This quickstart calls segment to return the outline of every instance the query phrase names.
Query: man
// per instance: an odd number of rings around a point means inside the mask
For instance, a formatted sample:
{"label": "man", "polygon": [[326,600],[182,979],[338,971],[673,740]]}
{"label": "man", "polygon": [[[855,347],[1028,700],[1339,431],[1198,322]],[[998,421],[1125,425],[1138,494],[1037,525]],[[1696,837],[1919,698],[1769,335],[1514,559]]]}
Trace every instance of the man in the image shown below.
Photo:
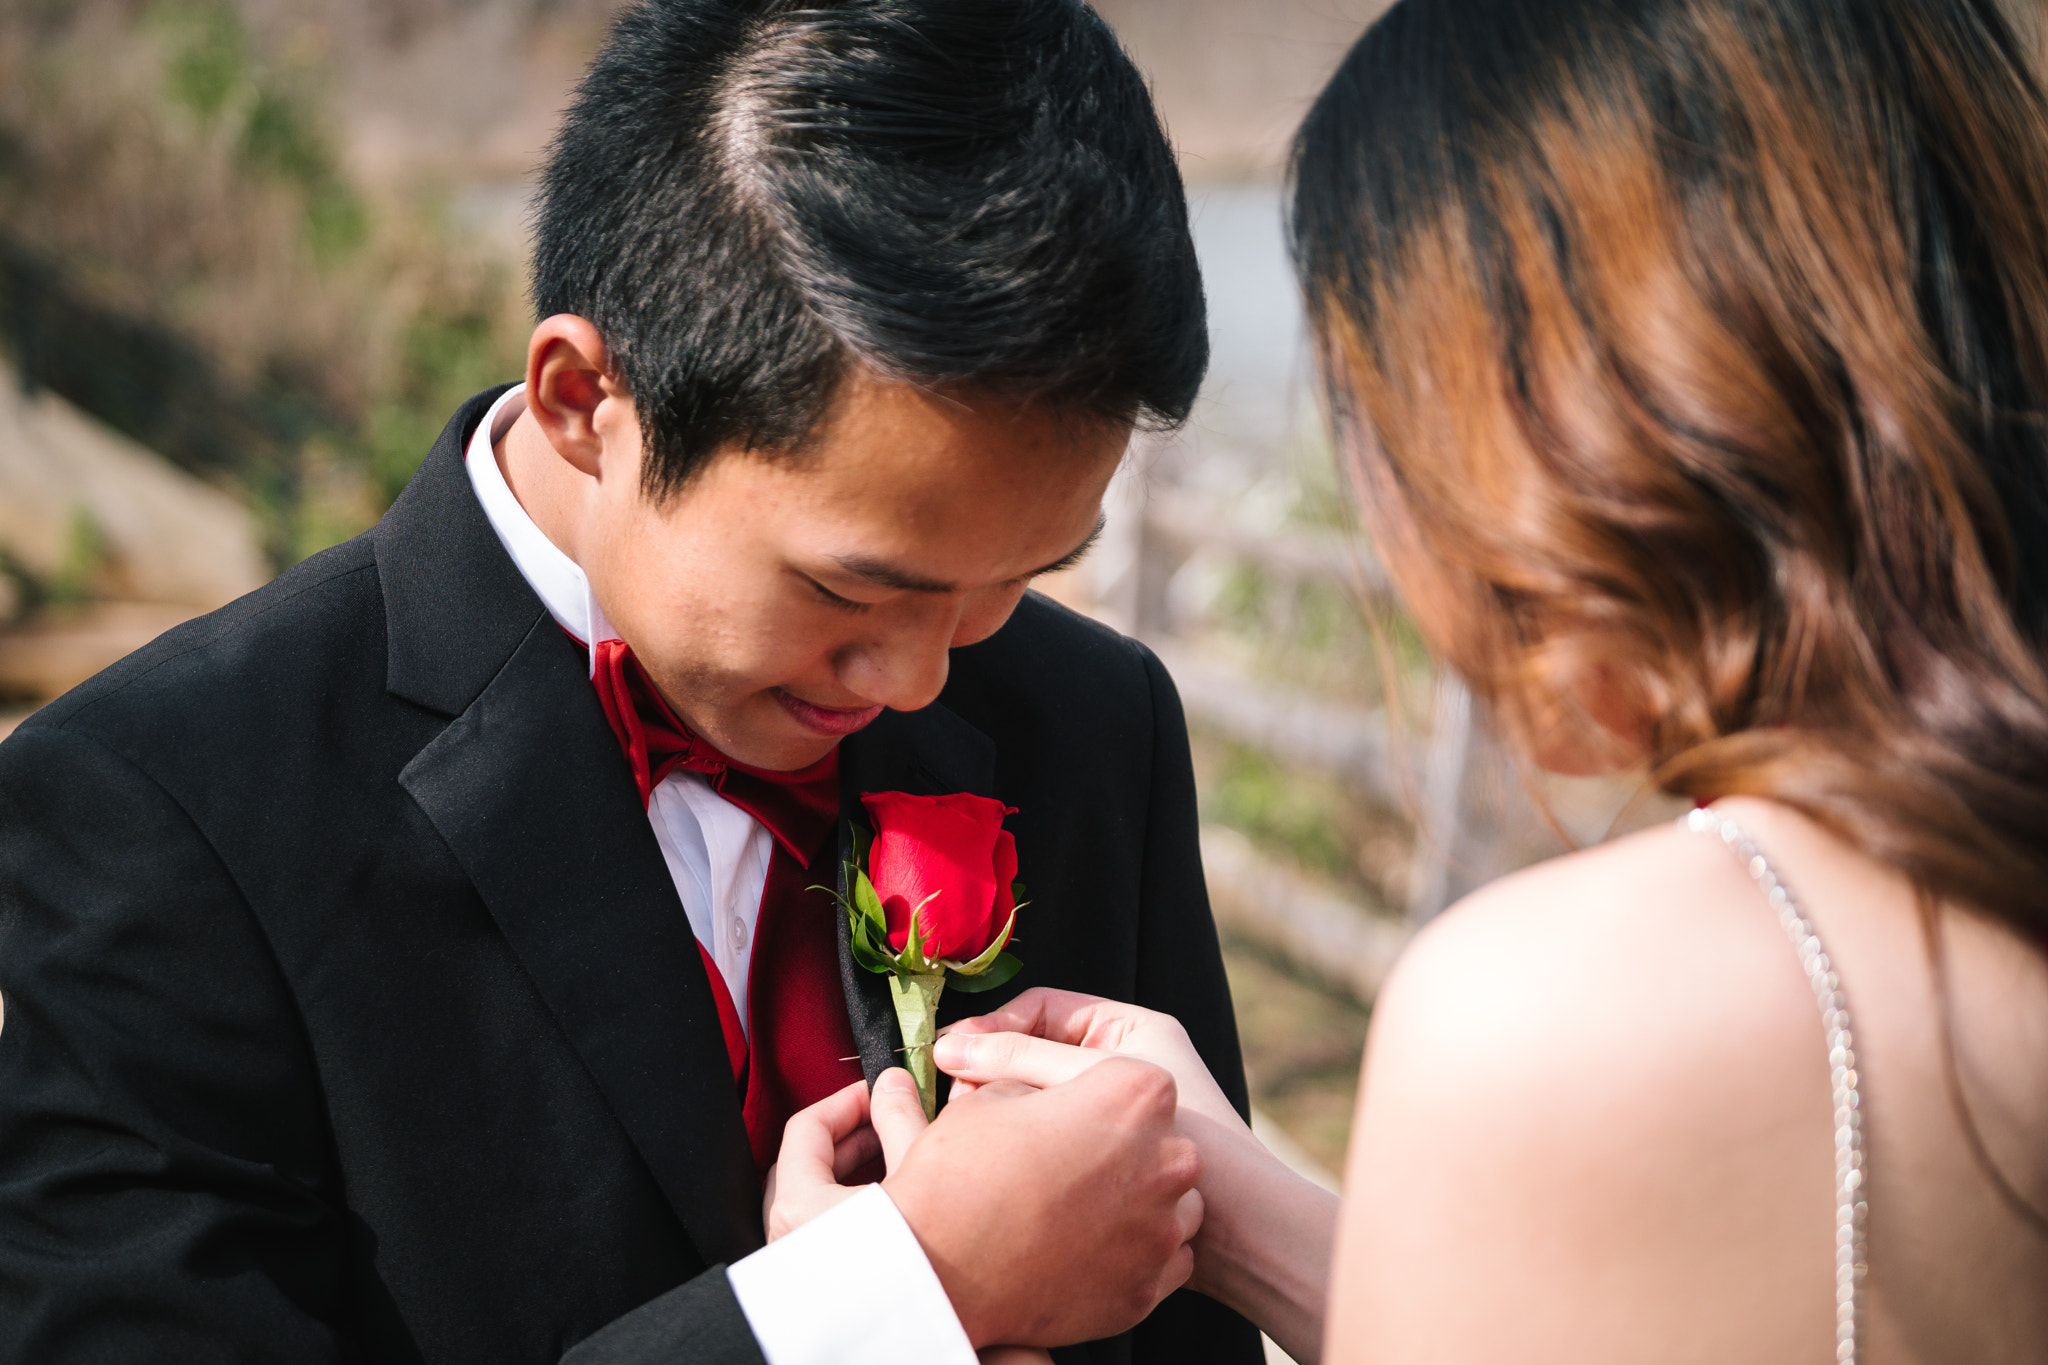
{"label": "man", "polygon": [[[1134,1063],[1037,1095],[973,1094],[891,1158],[887,1180],[762,1250],[761,1182],[791,1112],[883,1074],[898,1046],[880,980],[854,968],[828,895],[864,792],[974,793],[1006,802],[1030,899],[1015,941],[1026,970],[988,1003],[1037,983],[1130,999],[1180,1016],[1241,1106],[1241,1067],[1196,848],[1185,734],[1170,682],[1144,649],[1028,595],[1029,580],[1083,551],[1132,424],[1182,419],[1205,364],[1200,295],[1177,177],[1141,83],[1100,21],[1075,0],[861,0],[809,9],[758,0],[651,0],[621,17],[551,152],[536,236],[536,327],[524,383],[466,404],[380,526],[134,656],[25,723],[0,754],[0,1356],[7,1360],[813,1361],[967,1357],[984,1344],[1070,1342],[1127,1328],[1187,1274],[1194,1167],[1158,1073]],[[1257,1359],[1246,1324],[1183,1291],[1126,1335],[1076,1348],[1073,1361]]]}

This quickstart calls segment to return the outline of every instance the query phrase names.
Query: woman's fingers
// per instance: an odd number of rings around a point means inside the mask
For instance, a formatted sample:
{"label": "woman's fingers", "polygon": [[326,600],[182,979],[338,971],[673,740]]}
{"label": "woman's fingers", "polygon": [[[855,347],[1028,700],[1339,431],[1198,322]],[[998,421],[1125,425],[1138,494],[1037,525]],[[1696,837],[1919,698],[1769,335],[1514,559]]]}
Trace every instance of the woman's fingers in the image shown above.
{"label": "woman's fingers", "polygon": [[1057,1042],[1078,1045],[1084,1041],[1091,1026],[1096,1007],[1115,1003],[1082,993],[1035,987],[1024,992],[1003,1007],[984,1015],[959,1021],[948,1027],[947,1034],[1019,1033],[1033,1035]]}
{"label": "woman's fingers", "polygon": [[1189,1245],[1183,1244],[1170,1260],[1162,1272],[1157,1293],[1160,1298],[1186,1285],[1192,1277],[1195,1265],[1194,1249]]}
{"label": "woman's fingers", "polygon": [[1070,1080],[1117,1053],[1090,1050],[1017,1032],[970,1034],[956,1031],[938,1039],[933,1054],[937,1067],[958,1078],[980,1085],[1001,1080],[1017,1081],[1041,1089]]}
{"label": "woman's fingers", "polygon": [[[1046,998],[1029,1011],[1065,1035],[1082,1037],[1082,1046],[1024,1032],[971,1031],[957,1027],[938,1038],[934,1053],[936,1064],[959,1082],[982,1085],[1002,1078],[1042,1088],[1068,1081],[1109,1057],[1123,1055],[1139,1058],[1164,1068],[1177,1079],[1182,1104],[1229,1127],[1243,1125],[1178,1022],[1170,1017],[1123,1004],[1068,993],[1045,991]],[[980,1021],[1001,1020],[1001,1012]]]}

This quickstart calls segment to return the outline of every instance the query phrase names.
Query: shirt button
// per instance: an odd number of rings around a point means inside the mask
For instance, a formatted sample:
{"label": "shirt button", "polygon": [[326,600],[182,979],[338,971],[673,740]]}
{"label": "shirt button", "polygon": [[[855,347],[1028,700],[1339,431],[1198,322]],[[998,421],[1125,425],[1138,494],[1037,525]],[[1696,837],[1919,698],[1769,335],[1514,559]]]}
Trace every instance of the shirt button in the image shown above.
{"label": "shirt button", "polygon": [[730,922],[730,941],[734,952],[740,952],[745,950],[747,942],[747,927],[744,920],[735,915]]}

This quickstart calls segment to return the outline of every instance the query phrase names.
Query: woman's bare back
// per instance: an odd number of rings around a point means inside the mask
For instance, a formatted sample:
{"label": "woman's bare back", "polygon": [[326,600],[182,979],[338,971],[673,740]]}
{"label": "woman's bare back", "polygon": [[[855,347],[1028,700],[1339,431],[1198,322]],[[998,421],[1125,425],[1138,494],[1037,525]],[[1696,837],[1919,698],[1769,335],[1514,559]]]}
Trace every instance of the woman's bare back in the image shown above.
{"label": "woman's bare back", "polygon": [[[1834,1130],[1824,1032],[1808,983],[1760,889],[1721,843],[1665,826],[1547,865],[1490,887],[1431,928],[1390,984],[1374,1024],[1333,1289],[1329,1359],[1385,1362],[1822,1360],[1833,1357]],[[1967,1141],[1942,1068],[1940,1016],[1916,898],[1904,882],[1782,807],[1740,800],[1720,804],[1769,855],[1837,962],[1854,1022],[1866,1119],[1869,1220],[1859,1359],[1874,1365],[1943,1361],[1990,1365],[2041,1361],[2048,1332],[2048,1240],[2009,1207]],[[2005,1177],[2037,1206],[2048,1206],[2048,956],[2005,929],[1955,909],[1942,915],[1954,1034],[1973,1114]]]}
{"label": "woman's bare back", "polygon": [[[1856,1018],[1870,1170],[1862,1360],[1878,1365],[1900,1362],[2038,1362],[2048,1357],[2048,1221],[2039,1221],[2048,1207],[2048,946],[2027,942],[2006,927],[1952,906],[1941,909],[1941,990],[1918,899],[1902,878],[1853,852],[1800,817],[1761,802],[1725,801],[1794,883],[1840,965]],[[1985,1153],[1975,1151],[1944,1058],[1944,1034],[1952,1046],[1963,1096]],[[2035,1213],[2018,1211],[1999,1186],[2002,1179]]]}

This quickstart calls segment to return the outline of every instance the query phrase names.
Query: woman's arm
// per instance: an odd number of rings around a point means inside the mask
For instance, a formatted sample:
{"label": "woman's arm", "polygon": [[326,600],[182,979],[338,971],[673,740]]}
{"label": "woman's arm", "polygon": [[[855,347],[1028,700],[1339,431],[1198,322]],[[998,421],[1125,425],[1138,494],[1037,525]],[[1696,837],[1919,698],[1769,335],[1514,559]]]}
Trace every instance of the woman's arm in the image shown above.
{"label": "woman's arm", "polygon": [[1294,1173],[1260,1143],[1210,1076],[1181,1026],[1170,1016],[1113,1001],[1042,988],[1028,991],[1000,1011],[956,1024],[939,1041],[935,1054],[939,1066],[967,1085],[1006,1079],[1044,1086],[1059,1083],[1111,1055],[1135,1056],[1163,1067],[1176,1078],[1181,1132],[1196,1143],[1204,1164],[1198,1185],[1206,1205],[1202,1229],[1195,1241],[1195,1273],[1189,1284],[1249,1318],[1299,1361],[1313,1363],[1320,1357],[1330,1252],[1337,1215],[1337,1197]]}

